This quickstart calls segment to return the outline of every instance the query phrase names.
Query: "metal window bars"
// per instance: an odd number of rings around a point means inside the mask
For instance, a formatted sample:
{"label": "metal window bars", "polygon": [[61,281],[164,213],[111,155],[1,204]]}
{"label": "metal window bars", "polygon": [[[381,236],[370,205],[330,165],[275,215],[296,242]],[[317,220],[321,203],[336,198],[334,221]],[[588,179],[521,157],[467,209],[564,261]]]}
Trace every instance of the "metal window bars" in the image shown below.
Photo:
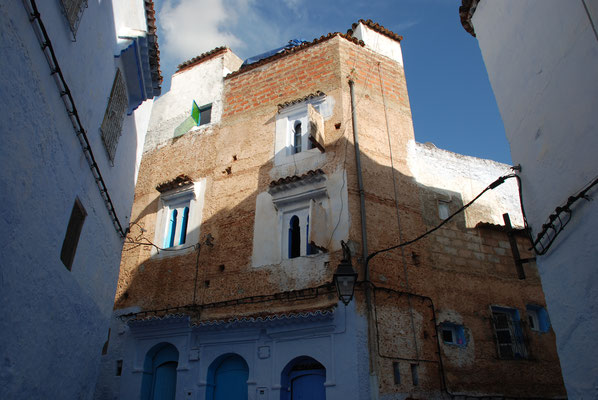
{"label": "metal window bars", "polygon": [[121,74],[120,69],[117,68],[116,74],[102,124],[100,128],[101,136],[110,159],[112,163],[115,158],[116,150],[119,138],[121,136],[122,126],[127,105],[127,96],[125,84]]}
{"label": "metal window bars", "polygon": [[513,320],[512,316],[509,312],[493,311],[492,317],[499,358],[504,359],[524,359],[528,358],[528,353],[523,339],[523,335],[520,321]]}

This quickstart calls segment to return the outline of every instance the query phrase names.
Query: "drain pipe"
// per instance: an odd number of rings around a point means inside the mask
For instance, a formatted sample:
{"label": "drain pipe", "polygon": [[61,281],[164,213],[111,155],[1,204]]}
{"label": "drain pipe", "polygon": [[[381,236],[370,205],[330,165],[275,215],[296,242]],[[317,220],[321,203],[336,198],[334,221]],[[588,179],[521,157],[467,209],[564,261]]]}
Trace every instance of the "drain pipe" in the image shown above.
{"label": "drain pipe", "polygon": [[372,313],[372,288],[370,282],[370,277],[368,263],[368,254],[365,206],[365,195],[363,183],[358,136],[358,130],[356,112],[356,106],[353,80],[349,80],[350,93],[351,97],[351,104],[352,122],[355,154],[358,185],[360,200],[361,232],[362,250],[362,256],[361,261],[364,273],[366,306],[366,311],[368,330],[368,345],[369,361],[370,389],[371,399],[378,399],[379,390],[378,389],[378,379],[376,359],[376,350],[374,344],[374,321]]}

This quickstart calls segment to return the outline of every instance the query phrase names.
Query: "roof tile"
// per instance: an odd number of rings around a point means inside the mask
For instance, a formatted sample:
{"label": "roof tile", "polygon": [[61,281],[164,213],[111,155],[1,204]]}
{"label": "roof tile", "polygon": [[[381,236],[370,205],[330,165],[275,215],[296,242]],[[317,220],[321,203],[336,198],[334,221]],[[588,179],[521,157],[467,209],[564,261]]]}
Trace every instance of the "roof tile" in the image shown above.
{"label": "roof tile", "polygon": [[220,46],[193,58],[182,63],[177,66],[177,73],[183,70],[191,67],[214,57],[228,50],[228,47],[224,46]]}
{"label": "roof tile", "polygon": [[402,36],[395,33],[381,25],[372,21],[371,19],[365,20],[361,19],[357,22],[352,24],[352,28],[347,31],[347,35],[353,36],[354,31],[360,23],[370,28],[375,31],[380,33],[392,39],[400,42],[403,38]]}

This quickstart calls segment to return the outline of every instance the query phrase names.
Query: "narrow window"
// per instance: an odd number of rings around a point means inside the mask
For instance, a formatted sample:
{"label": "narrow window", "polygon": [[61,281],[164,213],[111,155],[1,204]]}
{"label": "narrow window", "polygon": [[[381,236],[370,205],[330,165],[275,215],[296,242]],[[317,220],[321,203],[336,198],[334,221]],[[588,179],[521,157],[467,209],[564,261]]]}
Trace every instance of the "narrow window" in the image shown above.
{"label": "narrow window", "polygon": [[116,376],[121,376],[122,374],[123,360],[117,360],[116,369]]}
{"label": "narrow window", "polygon": [[300,256],[300,247],[301,242],[300,233],[299,218],[295,215],[290,219],[289,236],[289,258],[294,258]]}
{"label": "narrow window", "polygon": [[186,241],[187,227],[188,223],[188,219],[189,207],[185,207],[183,210],[181,222],[181,229],[180,234],[179,245],[184,244]]}
{"label": "narrow window", "polygon": [[411,371],[413,386],[418,386],[419,382],[418,372],[418,368],[417,364],[411,364]]}
{"label": "narrow window", "polygon": [[401,382],[399,363],[399,362],[394,361],[396,362],[393,362],[393,370],[394,384],[400,384]]}
{"label": "narrow window", "polygon": [[170,219],[168,225],[168,230],[167,234],[165,238],[165,248],[169,248],[174,246],[174,242],[176,230],[178,212],[175,208],[175,210],[172,210]]}
{"label": "narrow window", "polygon": [[76,250],[85,218],[87,214],[78,198],[76,197],[72,210],[62,247],[60,257],[62,262],[69,271],[71,270],[75,255]]}
{"label": "narrow window", "polygon": [[296,121],[294,127],[294,142],[293,151],[295,154],[301,152],[302,148],[301,149],[302,131],[302,126],[300,121]]}

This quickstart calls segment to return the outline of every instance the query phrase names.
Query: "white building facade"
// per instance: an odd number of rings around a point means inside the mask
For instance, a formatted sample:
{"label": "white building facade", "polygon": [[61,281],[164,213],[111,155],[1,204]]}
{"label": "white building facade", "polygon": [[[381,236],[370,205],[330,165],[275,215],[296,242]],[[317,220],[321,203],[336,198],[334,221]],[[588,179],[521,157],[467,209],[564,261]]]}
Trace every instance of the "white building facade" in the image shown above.
{"label": "white building facade", "polygon": [[149,0],[88,1],[64,0],[49,1],[19,0],[1,0],[0,5],[1,34],[3,42],[0,63],[0,90],[3,115],[0,128],[4,142],[0,150],[0,198],[2,202],[0,223],[2,276],[0,324],[3,365],[0,375],[0,399],[87,399],[93,394],[103,345],[107,338],[124,236],[128,228],[135,182],[154,96],[159,95],[161,81],[153,5]]}
{"label": "white building facade", "polygon": [[598,0],[560,1],[464,1],[459,13],[465,29],[477,38],[503,120],[514,164],[520,164],[523,201],[538,255],[537,260],[553,326],[557,336],[557,344],[565,383],[569,398],[582,399],[596,398],[598,383],[598,349],[591,344],[598,326],[598,312],[594,306],[598,301],[598,275],[596,268],[598,257],[594,228],[598,222],[598,205],[590,200],[597,195],[598,162],[595,153],[598,146],[598,32]]}

